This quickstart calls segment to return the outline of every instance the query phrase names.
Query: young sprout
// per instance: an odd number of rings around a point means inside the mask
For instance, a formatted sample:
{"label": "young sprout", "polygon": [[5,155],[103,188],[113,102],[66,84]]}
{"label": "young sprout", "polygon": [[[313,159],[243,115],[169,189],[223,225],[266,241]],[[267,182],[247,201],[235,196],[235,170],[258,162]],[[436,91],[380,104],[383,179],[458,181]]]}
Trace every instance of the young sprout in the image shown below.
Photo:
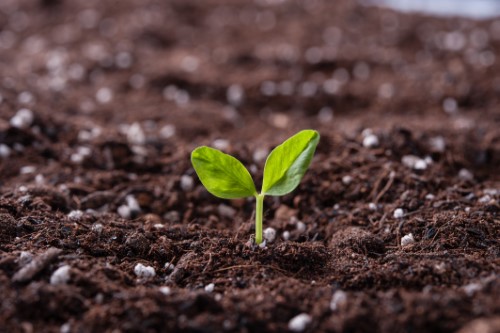
{"label": "young sprout", "polygon": [[202,183],[210,193],[220,198],[229,199],[243,198],[252,196],[256,197],[255,230],[255,242],[259,245],[262,241],[263,200],[265,196],[282,196],[291,192],[297,187],[310,164],[320,137],[318,132],[313,130],[303,130],[288,139],[272,151],[267,158],[264,169],[263,182],[261,192],[258,193],[250,174],[240,161],[235,158],[216,149],[204,146],[196,148],[191,155],[191,162]]}

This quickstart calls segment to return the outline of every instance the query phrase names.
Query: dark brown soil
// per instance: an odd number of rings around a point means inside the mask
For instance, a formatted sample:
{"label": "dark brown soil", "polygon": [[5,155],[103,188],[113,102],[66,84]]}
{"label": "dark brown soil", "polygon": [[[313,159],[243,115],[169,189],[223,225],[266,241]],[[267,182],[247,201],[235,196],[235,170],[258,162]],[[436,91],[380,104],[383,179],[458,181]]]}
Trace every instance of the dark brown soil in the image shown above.
{"label": "dark brown soil", "polygon": [[[285,332],[294,328],[291,319],[303,312],[311,317],[303,332],[500,332],[500,171],[500,30],[500,22],[424,17],[357,5],[355,1],[286,1],[176,0],[172,1],[2,0],[0,4],[0,313],[0,332]],[[316,129],[322,134],[316,157],[298,189],[288,196],[265,200],[265,226],[277,229],[277,240],[263,248],[252,246],[254,200],[220,200],[208,194],[200,184],[189,162],[189,152],[200,144],[217,146],[241,159],[260,183],[266,152],[303,127]],[[154,267],[155,277],[136,276],[137,264]],[[34,119],[24,118],[15,115],[22,108],[31,109]],[[368,148],[369,128],[380,144]],[[416,156],[421,169],[412,169],[410,155]],[[393,216],[400,207],[403,217]]]}

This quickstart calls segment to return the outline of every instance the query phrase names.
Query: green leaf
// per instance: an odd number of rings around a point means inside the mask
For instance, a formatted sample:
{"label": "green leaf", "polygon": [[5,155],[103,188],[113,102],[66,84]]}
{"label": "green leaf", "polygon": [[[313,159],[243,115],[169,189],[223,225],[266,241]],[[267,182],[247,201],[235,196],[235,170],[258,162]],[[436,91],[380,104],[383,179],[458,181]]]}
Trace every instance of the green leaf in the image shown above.
{"label": "green leaf", "polygon": [[263,184],[261,193],[267,195],[281,196],[289,193],[297,187],[310,164],[320,137],[318,132],[313,130],[303,130],[290,138],[274,149],[267,158],[264,170]]}
{"label": "green leaf", "polygon": [[252,196],[257,194],[254,183],[249,172],[240,161],[235,158],[216,149],[204,146],[195,149],[191,155],[191,162],[197,174],[205,188],[212,194],[218,197],[228,199],[240,198]]}

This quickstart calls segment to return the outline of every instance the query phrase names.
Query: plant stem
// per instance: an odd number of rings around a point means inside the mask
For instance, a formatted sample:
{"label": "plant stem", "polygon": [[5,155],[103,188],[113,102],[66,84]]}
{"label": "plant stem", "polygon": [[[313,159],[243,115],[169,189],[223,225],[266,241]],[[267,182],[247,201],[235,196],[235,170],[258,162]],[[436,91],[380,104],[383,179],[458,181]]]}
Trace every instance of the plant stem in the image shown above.
{"label": "plant stem", "polygon": [[263,206],[264,196],[263,194],[259,194],[254,197],[256,197],[256,201],[255,226],[255,241],[258,246],[262,241],[263,235],[262,231],[263,227],[262,228],[263,222]]}

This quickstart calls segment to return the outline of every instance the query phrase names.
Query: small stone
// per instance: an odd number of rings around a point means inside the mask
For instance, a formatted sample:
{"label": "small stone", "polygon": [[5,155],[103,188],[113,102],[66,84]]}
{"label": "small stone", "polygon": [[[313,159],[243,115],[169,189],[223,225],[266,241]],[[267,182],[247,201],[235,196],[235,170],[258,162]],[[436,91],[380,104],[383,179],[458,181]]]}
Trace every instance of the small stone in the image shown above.
{"label": "small stone", "polygon": [[60,333],[71,333],[71,327],[70,323],[63,323],[65,324],[61,325],[60,329]]}
{"label": "small stone", "polygon": [[257,163],[263,162],[265,160],[269,153],[268,149],[264,148],[257,148],[254,152],[252,157],[254,162]]}
{"label": "small stone", "polygon": [[180,181],[180,186],[183,191],[187,192],[192,190],[194,186],[194,181],[192,177],[188,175],[182,175]]}
{"label": "small stone", "polygon": [[273,243],[276,237],[276,230],[273,228],[269,227],[264,230],[263,235],[265,239],[268,243]]}
{"label": "small stone", "polygon": [[166,295],[170,295],[171,293],[171,288],[167,286],[163,286],[159,288],[159,290],[162,294]]}
{"label": "small stone", "polygon": [[282,234],[282,238],[286,241],[288,241],[290,238],[290,232],[288,231],[284,231]]}
{"label": "small stone", "polygon": [[470,283],[462,287],[465,292],[469,297],[474,295],[474,294],[482,289],[482,285],[478,283]]}
{"label": "small stone", "polygon": [[134,272],[138,278],[150,278],[155,276],[156,275],[155,270],[154,268],[150,266],[146,266],[140,263],[138,263],[134,268]]}
{"label": "small stone", "polygon": [[130,208],[130,212],[140,212],[140,206],[136,198],[132,195],[127,195],[125,199],[128,207]]}
{"label": "small stone", "polygon": [[113,98],[113,93],[111,89],[106,87],[103,87],[98,90],[95,97],[96,97],[96,100],[101,104],[105,104],[111,102]]}
{"label": "small stone", "polygon": [[10,147],[5,144],[0,144],[0,158],[8,158],[10,156],[11,152],[11,151]]}
{"label": "small stone", "polygon": [[377,136],[373,134],[366,136],[363,140],[363,146],[366,148],[373,148],[378,146],[379,144],[379,140]]}
{"label": "small stone", "polygon": [[301,221],[297,221],[296,226],[297,231],[300,233],[302,233],[306,231],[306,227],[305,223],[304,223]]}
{"label": "small stone", "polygon": [[91,230],[99,235],[102,233],[103,229],[103,225],[101,223],[97,223],[92,225]]}
{"label": "small stone", "polygon": [[241,85],[236,84],[232,84],[234,85],[229,86],[226,94],[228,102],[233,105],[236,106],[240,105],[243,102],[244,98],[244,91]]}
{"label": "small stone", "polygon": [[425,198],[427,200],[433,200],[435,199],[435,195],[430,193],[426,195]]}
{"label": "small stone", "polygon": [[403,217],[404,215],[404,210],[400,208],[398,208],[394,210],[393,215],[394,218],[399,219]]}
{"label": "small stone", "polygon": [[368,204],[368,206],[369,210],[374,211],[378,210],[377,209],[377,205],[374,203],[372,202]]}
{"label": "small stone", "polygon": [[409,168],[416,170],[424,170],[427,168],[427,164],[425,160],[413,155],[406,155],[402,157],[402,164]]}
{"label": "small stone", "polygon": [[305,330],[307,326],[311,323],[312,319],[310,315],[305,313],[301,313],[290,320],[288,324],[288,329],[294,332],[301,332]]}
{"label": "small stone", "polygon": [[20,174],[30,174],[35,172],[36,171],[36,167],[34,166],[24,166],[20,168]]}
{"label": "small stone", "polygon": [[429,144],[430,144],[430,148],[433,152],[442,153],[444,152],[446,148],[446,144],[445,140],[442,136],[438,136],[430,139]]}
{"label": "small stone", "polygon": [[266,248],[267,244],[267,242],[265,238],[258,246],[260,246],[258,247],[262,249]]}
{"label": "small stone", "polygon": [[217,208],[217,210],[220,216],[228,218],[234,218],[234,217],[236,214],[236,210],[230,206],[229,206],[225,204],[219,204]]}
{"label": "small stone", "polygon": [[458,176],[461,180],[469,181],[472,181],[474,178],[473,174],[468,170],[464,168],[463,168],[459,171]]}
{"label": "small stone", "polygon": [[129,143],[129,144],[136,145],[144,145],[146,141],[146,137],[143,130],[142,129],[141,125],[139,123],[135,122],[128,128],[127,133],[127,139]]}
{"label": "small stone", "polygon": [[175,265],[169,262],[167,262],[164,266],[164,267],[166,271],[167,272],[171,272],[175,269]]}
{"label": "small stone", "polygon": [[29,128],[32,124],[34,120],[34,115],[32,111],[28,109],[24,108],[22,108],[17,112],[15,116],[10,119],[10,122],[11,126],[18,128],[23,129]]}
{"label": "small stone", "polygon": [[80,210],[74,210],[69,213],[68,214],[68,218],[72,220],[78,220],[82,218],[83,214],[84,213]]}
{"label": "small stone", "polygon": [[342,177],[342,182],[344,185],[348,185],[352,182],[353,178],[351,176],[347,175]]}
{"label": "small stone", "polygon": [[336,311],[337,310],[347,302],[347,295],[344,291],[340,290],[337,290],[333,295],[330,304],[330,308],[332,311]]}
{"label": "small stone", "polygon": [[492,198],[487,194],[478,199],[478,202],[481,203],[485,204],[491,202],[492,200]]}
{"label": "small stone", "polygon": [[161,138],[167,139],[173,137],[176,133],[176,127],[173,125],[167,124],[161,128],[159,134]]}
{"label": "small stone", "polygon": [[50,284],[55,285],[66,284],[70,279],[70,271],[71,267],[69,265],[65,265],[60,267],[55,271],[54,271],[50,278]]}
{"label": "small stone", "polygon": [[414,237],[412,233],[410,233],[401,238],[401,246],[404,247],[411,244],[415,243],[415,241]]}
{"label": "small stone", "polygon": [[218,149],[223,151],[228,149],[230,145],[230,143],[228,140],[222,139],[216,139],[212,144],[214,148]]}
{"label": "small stone", "polygon": [[209,293],[213,292],[215,287],[214,283],[209,283],[211,284],[206,285],[204,288],[205,291]]}
{"label": "small stone", "polygon": [[125,219],[129,219],[131,216],[131,211],[128,205],[122,205],[118,207],[117,212],[121,217]]}

